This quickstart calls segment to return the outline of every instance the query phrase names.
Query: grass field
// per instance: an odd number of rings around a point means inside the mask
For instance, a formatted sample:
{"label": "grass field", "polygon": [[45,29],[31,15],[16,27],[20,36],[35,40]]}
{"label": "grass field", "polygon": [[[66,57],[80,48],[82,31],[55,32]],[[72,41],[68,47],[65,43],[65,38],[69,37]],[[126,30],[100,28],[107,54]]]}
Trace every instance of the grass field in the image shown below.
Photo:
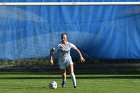
{"label": "grass field", "polygon": [[[139,74],[127,75],[101,75],[94,74],[80,75],[76,75],[77,79],[77,85],[78,85],[76,89],[73,88],[71,80],[68,74],[67,83],[67,84],[65,88],[61,88],[61,80],[60,75],[55,75],[43,73],[42,74],[40,73],[0,73],[0,93],[139,93],[140,91],[140,76]],[[48,87],[48,83],[52,81],[56,81],[58,84],[58,88],[56,89],[49,89]]]}

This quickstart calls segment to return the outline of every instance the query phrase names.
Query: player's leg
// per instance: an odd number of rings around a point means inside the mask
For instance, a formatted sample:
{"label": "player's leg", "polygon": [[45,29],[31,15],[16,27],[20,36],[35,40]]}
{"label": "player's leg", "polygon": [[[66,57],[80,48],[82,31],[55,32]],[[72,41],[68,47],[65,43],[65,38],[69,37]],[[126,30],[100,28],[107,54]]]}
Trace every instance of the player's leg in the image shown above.
{"label": "player's leg", "polygon": [[65,87],[66,81],[66,69],[60,69],[60,70],[62,77],[62,87]]}
{"label": "player's leg", "polygon": [[67,68],[66,64],[59,64],[60,72],[62,76],[62,87],[65,87],[66,81],[66,66]]}
{"label": "player's leg", "polygon": [[69,70],[73,84],[74,88],[76,88],[76,78],[74,72],[73,64],[69,64],[68,68],[69,66]]}

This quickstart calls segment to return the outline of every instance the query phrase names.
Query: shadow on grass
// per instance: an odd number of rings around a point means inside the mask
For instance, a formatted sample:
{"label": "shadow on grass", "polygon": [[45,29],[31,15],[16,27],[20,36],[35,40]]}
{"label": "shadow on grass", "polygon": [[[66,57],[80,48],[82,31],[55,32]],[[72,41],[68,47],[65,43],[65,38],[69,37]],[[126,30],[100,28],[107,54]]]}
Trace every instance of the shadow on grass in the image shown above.
{"label": "shadow on grass", "polygon": [[[89,76],[88,74],[87,76],[85,75],[83,76],[76,76],[77,79],[140,79],[140,75],[125,75],[127,76],[124,75],[120,76],[122,75],[117,76],[119,75],[110,75],[112,76],[108,75],[104,75],[102,76],[100,75],[101,76],[95,75],[96,76],[92,75]],[[27,77],[23,76],[25,77],[0,77],[0,79],[61,79],[61,77],[57,76],[59,77],[54,77],[50,76],[49,78],[49,76],[45,77]],[[66,78],[71,78],[69,77],[68,77]]]}

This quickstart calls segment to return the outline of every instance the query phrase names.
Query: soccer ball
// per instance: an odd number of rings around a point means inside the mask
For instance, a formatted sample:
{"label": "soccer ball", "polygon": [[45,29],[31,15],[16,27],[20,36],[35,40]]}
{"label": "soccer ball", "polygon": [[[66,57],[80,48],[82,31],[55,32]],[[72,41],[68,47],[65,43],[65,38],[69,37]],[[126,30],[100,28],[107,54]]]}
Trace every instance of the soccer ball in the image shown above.
{"label": "soccer ball", "polygon": [[53,81],[49,83],[49,88],[52,89],[56,89],[57,87],[57,83],[54,81]]}

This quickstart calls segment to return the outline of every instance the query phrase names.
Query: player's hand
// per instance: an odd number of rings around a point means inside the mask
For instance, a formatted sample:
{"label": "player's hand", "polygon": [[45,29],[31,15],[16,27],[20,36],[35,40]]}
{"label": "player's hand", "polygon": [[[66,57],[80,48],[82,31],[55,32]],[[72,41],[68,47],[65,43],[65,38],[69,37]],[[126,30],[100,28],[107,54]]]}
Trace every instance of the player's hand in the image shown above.
{"label": "player's hand", "polygon": [[49,51],[52,52],[56,51],[55,50],[55,48],[53,48]]}
{"label": "player's hand", "polygon": [[50,64],[53,65],[54,65],[54,64],[53,60],[50,60]]}
{"label": "player's hand", "polygon": [[81,63],[85,62],[85,59],[83,57],[80,57],[80,62],[83,62]]}

